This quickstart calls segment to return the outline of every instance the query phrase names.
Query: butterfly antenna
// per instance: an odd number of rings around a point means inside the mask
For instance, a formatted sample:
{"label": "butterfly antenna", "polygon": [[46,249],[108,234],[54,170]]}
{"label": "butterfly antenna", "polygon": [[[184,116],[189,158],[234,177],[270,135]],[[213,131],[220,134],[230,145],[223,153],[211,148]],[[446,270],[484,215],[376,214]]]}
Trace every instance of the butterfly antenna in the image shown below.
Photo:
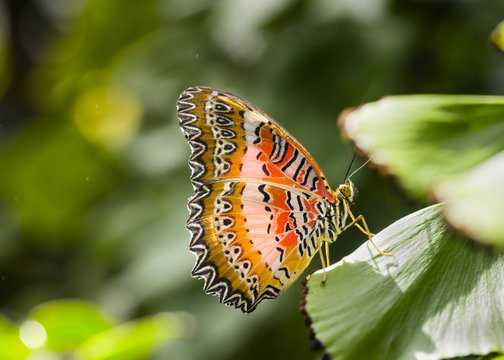
{"label": "butterfly antenna", "polygon": [[349,178],[348,175],[350,171],[357,154],[357,151],[355,151],[351,161],[345,174],[344,181],[345,181]]}
{"label": "butterfly antenna", "polygon": [[372,158],[372,156],[370,156],[368,160],[358,168],[351,173],[346,179],[347,180],[349,179],[357,172],[370,162]]}

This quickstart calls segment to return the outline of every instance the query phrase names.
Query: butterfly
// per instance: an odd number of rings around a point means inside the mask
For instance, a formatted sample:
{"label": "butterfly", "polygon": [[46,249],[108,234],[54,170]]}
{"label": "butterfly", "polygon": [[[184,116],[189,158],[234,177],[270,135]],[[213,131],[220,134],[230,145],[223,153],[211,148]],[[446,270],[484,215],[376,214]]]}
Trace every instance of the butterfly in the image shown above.
{"label": "butterfly", "polygon": [[[348,207],[354,202],[355,187],[349,178],[333,192],[322,171],[307,150],[279,124],[255,106],[232,94],[208,87],[191,87],[180,95],[177,105],[179,123],[191,149],[189,164],[192,170],[191,180],[195,193],[188,204],[190,214],[186,227],[191,233],[190,249],[196,256],[196,263],[192,271],[193,277],[205,279],[204,289],[206,293],[219,296],[221,303],[232,305],[246,313],[252,312],[262,300],[275,298],[288,288],[301,274],[318,251],[324,269],[329,262],[328,244],[334,242],[339,234],[350,226],[355,225],[371,239],[372,235],[362,215],[355,217]],[[376,249],[383,255],[391,255],[380,251],[373,242]],[[322,249],[325,243],[325,259]]]}

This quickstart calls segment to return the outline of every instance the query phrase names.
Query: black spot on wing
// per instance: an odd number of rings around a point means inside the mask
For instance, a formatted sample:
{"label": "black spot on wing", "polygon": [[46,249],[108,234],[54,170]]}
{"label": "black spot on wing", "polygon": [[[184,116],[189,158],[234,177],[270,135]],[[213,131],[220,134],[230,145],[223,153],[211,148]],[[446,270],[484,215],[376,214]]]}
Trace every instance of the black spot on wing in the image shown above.
{"label": "black spot on wing", "polygon": [[308,182],[310,173],[313,171],[313,167],[311,166],[310,165],[306,173],[305,174],[303,182],[300,184],[303,186],[305,186],[307,183]]}
{"label": "black spot on wing", "polygon": [[217,100],[214,107],[215,111],[219,113],[229,114],[233,114],[234,112],[233,108],[228,104],[222,101],[218,100]]}
{"label": "black spot on wing", "polygon": [[277,270],[282,271],[284,272],[286,277],[288,278],[286,279],[290,279],[290,275],[287,268],[285,267],[281,267]]}
{"label": "black spot on wing", "polygon": [[304,205],[303,205],[301,197],[298,195],[296,195],[297,200],[299,208],[298,210],[301,211],[305,210],[304,209]]}
{"label": "black spot on wing", "polygon": [[319,178],[316,176],[314,176],[311,188],[310,187],[310,191],[315,191],[317,190],[317,186],[316,183],[319,182]]}
{"label": "black spot on wing", "polygon": [[280,262],[283,262],[283,259],[285,250],[281,247],[276,247],[276,250],[280,252]]}
{"label": "black spot on wing", "polygon": [[[288,144],[286,140],[279,136],[276,136],[275,139],[279,138],[279,148],[277,152],[274,157],[271,158],[272,163],[275,164],[280,163],[284,160],[287,153]],[[277,158],[280,156],[280,159]]]}
{"label": "black spot on wing", "polygon": [[296,161],[299,154],[299,152],[296,148],[293,155],[289,160],[281,169],[283,171],[287,170],[292,164]]}
{"label": "black spot on wing", "polygon": [[268,176],[270,175],[270,173],[267,168],[266,164],[263,164],[262,169],[265,175]]}
{"label": "black spot on wing", "polygon": [[263,185],[259,185],[258,188],[259,192],[263,195],[263,201],[266,202],[270,202],[268,201],[272,198],[271,197],[265,190],[265,184],[261,184]]}
{"label": "black spot on wing", "polygon": [[302,257],[304,253],[304,247],[302,242],[300,242],[298,246],[298,250],[300,255],[300,257]]}
{"label": "black spot on wing", "polygon": [[300,230],[299,228],[296,228],[295,232],[298,238],[299,239],[303,238],[304,235],[303,234]]}
{"label": "black spot on wing", "polygon": [[288,206],[290,210],[294,210],[294,208],[291,201],[292,201],[292,196],[290,191],[287,191],[287,196],[286,205]]}
{"label": "black spot on wing", "polygon": [[261,122],[255,129],[254,132],[255,136],[256,134],[256,138],[253,142],[253,144],[259,144],[261,141],[260,135],[260,131],[263,126],[265,126],[265,124]]}
{"label": "black spot on wing", "polygon": [[293,220],[293,227],[296,228],[297,228],[297,220],[294,214],[294,213],[291,212],[288,217]]}
{"label": "black spot on wing", "polygon": [[298,178],[299,173],[304,165],[306,161],[306,159],[307,158],[303,157],[300,162],[300,163],[297,168],[294,174],[293,179],[295,181],[297,181],[297,176]]}

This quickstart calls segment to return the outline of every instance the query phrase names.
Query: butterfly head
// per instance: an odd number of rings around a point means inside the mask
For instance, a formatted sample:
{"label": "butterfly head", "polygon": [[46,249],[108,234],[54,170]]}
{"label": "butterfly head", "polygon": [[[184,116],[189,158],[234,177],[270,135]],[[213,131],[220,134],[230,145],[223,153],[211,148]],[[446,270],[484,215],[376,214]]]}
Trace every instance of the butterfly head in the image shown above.
{"label": "butterfly head", "polygon": [[341,184],[334,193],[335,197],[340,200],[345,201],[351,204],[354,202],[355,189],[353,184],[351,180],[347,179],[344,184]]}

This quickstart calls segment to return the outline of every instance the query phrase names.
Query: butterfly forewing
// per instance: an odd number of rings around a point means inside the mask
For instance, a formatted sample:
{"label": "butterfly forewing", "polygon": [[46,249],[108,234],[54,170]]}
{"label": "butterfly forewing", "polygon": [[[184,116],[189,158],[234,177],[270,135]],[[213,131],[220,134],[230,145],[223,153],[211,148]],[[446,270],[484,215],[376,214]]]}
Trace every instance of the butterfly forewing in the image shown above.
{"label": "butterfly forewing", "polygon": [[281,127],[261,111],[245,101],[227,93],[215,89],[199,87],[189,89],[182,93],[177,104],[180,124],[192,150],[189,162],[193,172],[191,178],[196,193],[189,203],[190,215],[187,226],[192,233],[190,249],[198,256],[192,276],[205,278],[205,292],[218,295],[223,303],[235,306],[245,312],[251,312],[262,299],[276,297],[292,283],[303,271],[320,245],[319,239],[322,233],[320,217],[333,195],[322,172],[307,151]]}

